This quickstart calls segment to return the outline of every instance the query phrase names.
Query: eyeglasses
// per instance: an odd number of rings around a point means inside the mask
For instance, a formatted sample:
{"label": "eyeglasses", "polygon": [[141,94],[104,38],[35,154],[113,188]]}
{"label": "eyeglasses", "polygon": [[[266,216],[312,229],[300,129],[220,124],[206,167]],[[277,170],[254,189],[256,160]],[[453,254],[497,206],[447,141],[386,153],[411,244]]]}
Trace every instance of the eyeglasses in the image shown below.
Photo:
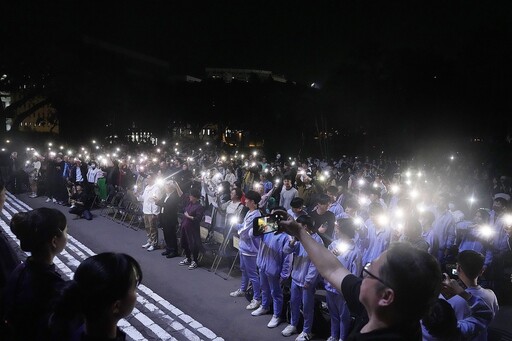
{"label": "eyeglasses", "polygon": [[369,277],[374,279],[380,282],[385,285],[385,286],[390,288],[393,289],[391,285],[390,285],[380,278],[373,274],[368,270],[371,265],[371,262],[368,262],[363,268],[361,273],[361,277],[363,278],[367,278]]}

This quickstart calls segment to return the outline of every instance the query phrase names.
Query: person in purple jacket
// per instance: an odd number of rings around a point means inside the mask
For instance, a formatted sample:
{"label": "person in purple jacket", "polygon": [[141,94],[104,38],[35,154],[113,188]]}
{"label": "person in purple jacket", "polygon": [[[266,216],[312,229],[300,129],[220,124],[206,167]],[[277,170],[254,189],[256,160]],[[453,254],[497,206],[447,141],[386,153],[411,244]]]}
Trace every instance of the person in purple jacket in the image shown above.
{"label": "person in purple jacket", "polygon": [[[258,316],[266,314],[270,312],[270,304],[272,304],[273,311],[273,315],[266,327],[272,328],[277,327],[281,322],[280,316],[283,306],[283,293],[281,283],[289,277],[291,271],[292,255],[283,253],[284,246],[289,242],[288,235],[282,233],[280,234],[268,233],[260,236],[260,242],[259,251],[257,257],[257,265],[259,270],[262,299],[262,303],[260,307],[251,313],[252,316]],[[284,207],[276,207],[272,212],[278,209],[284,210]]]}
{"label": "person in purple jacket", "polygon": [[186,255],[185,259],[179,262],[179,265],[184,266],[188,265],[189,270],[195,270],[198,266],[198,257],[201,247],[200,224],[204,214],[204,208],[199,201],[201,195],[198,189],[190,189],[189,201],[184,210],[183,218],[181,224],[182,237],[181,238],[181,246]]}
{"label": "person in purple jacket", "polygon": [[[298,332],[297,328],[300,315],[300,310],[301,304],[304,318],[303,328],[302,333],[294,340],[299,341],[311,340],[312,336],[312,329],[314,313],[314,296],[319,277],[318,270],[309,257],[307,252],[297,238],[291,237],[286,245],[283,249],[284,253],[293,253],[293,266],[291,275],[292,279],[290,304],[291,310],[291,322],[282,332],[282,336],[290,336]],[[322,239],[314,230],[314,222],[310,215],[302,215],[297,218],[296,222],[302,226],[317,243],[323,245]]]}

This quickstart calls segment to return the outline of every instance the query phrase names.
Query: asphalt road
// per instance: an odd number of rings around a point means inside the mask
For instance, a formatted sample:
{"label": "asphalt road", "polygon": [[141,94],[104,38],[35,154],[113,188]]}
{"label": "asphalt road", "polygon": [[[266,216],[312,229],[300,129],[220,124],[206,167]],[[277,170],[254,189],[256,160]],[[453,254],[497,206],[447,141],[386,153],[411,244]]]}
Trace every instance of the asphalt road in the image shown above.
{"label": "asphalt road", "polygon": [[[209,271],[211,258],[205,257],[199,268],[194,271],[178,265],[181,257],[170,259],[161,256],[161,250],[149,252],[140,246],[146,241],[145,230],[127,227],[101,215],[101,209],[93,210],[94,220],[73,220],[73,216],[67,212],[69,208],[50,202],[45,202],[45,198],[30,198],[25,194],[15,196],[9,194],[0,221],[1,227],[9,236],[22,257],[27,256],[19,248],[17,241],[8,228],[9,219],[14,213],[44,206],[56,208],[65,213],[68,218],[69,241],[65,251],[57,257],[56,264],[65,277],[71,278],[80,261],[91,255],[107,251],[128,253],[140,263],[143,270],[143,281],[138,291],[139,297],[134,313],[119,323],[131,340],[229,340],[294,340],[296,335],[287,338],[282,336],[280,332],[286,326],[285,322],[272,330],[266,326],[272,315],[253,317],[245,307],[249,302],[244,298],[231,298],[228,293],[237,289],[240,283],[240,271],[236,268],[227,280]],[[504,330],[512,334],[512,307],[501,307],[500,313],[492,324],[492,328]],[[231,263],[227,260],[221,264],[219,275],[225,276]],[[313,340],[324,340],[318,337]]]}
{"label": "asphalt road", "polygon": [[[140,263],[143,270],[143,281],[139,291],[139,298],[133,314],[121,322],[123,328],[132,340],[278,340],[294,340],[297,335],[286,338],[279,333],[286,327],[285,322],[272,330],[265,325],[270,321],[271,315],[254,317],[245,308],[248,302],[245,298],[231,298],[229,292],[236,290],[240,283],[240,271],[235,267],[229,279],[224,279],[231,264],[229,260],[223,261],[219,270],[219,275],[210,272],[211,258],[205,257],[197,270],[188,270],[188,267],[179,266],[180,257],[168,259],[161,255],[162,249],[149,252],[140,246],[146,241],[145,231],[141,229],[132,229],[100,215],[101,209],[93,210],[94,220],[73,220],[73,216],[66,211],[70,208],[49,202],[45,202],[45,198],[29,198],[25,193],[14,197],[9,193],[1,222],[4,232],[10,235],[14,244],[16,240],[8,228],[8,222],[14,213],[44,206],[60,209],[68,218],[69,241],[65,251],[58,258],[56,263],[63,274],[70,278],[80,261],[93,254],[109,251],[128,253]],[[22,257],[27,256],[20,250]]]}

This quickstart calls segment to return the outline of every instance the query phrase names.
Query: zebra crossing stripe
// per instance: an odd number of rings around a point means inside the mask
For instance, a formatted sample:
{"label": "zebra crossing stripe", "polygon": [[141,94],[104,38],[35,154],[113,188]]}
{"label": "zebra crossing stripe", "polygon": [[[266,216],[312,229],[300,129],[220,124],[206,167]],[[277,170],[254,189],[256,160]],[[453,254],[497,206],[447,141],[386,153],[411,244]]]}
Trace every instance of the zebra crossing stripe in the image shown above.
{"label": "zebra crossing stripe", "polygon": [[[208,340],[223,341],[222,337],[218,337],[215,333],[184,313],[147,287],[141,284],[138,289],[137,302],[147,310],[157,315],[173,329],[182,335],[188,340],[203,340],[194,331],[201,334]],[[66,248],[78,256],[81,260],[78,260],[66,250],[56,257],[55,264],[65,276],[71,279],[74,273],[72,269],[78,267],[80,261],[96,254],[75,238],[68,234],[68,242]],[[133,312],[128,318],[132,317],[136,319],[157,336],[159,340],[165,340],[176,341],[178,340],[168,333],[161,327],[138,309],[134,308]],[[7,191],[7,196],[2,213],[10,221],[13,215],[19,212],[25,212],[33,209],[30,206]],[[147,340],[140,332],[125,319],[119,320],[119,326],[133,341],[143,341]],[[9,237],[19,245],[19,241],[11,231],[8,225],[4,220],[0,219],[0,225]],[[167,313],[175,315],[182,323],[172,318]],[[64,263],[60,258],[65,259]]]}

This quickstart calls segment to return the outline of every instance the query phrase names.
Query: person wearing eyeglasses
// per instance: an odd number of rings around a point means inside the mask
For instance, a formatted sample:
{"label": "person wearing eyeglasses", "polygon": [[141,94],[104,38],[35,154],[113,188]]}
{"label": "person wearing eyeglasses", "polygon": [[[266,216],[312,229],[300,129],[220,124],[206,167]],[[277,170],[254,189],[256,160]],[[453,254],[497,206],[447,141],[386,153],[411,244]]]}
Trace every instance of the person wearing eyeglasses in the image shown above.
{"label": "person wearing eyeglasses", "polygon": [[442,278],[441,271],[439,264],[433,256],[406,243],[396,242],[363,268],[361,277],[355,276],[326,248],[316,242],[303,227],[290,218],[280,222],[281,229],[298,239],[306,251],[322,277],[341,292],[346,300],[351,313],[355,318],[354,325],[345,341],[350,340],[405,340],[410,341],[422,339],[420,320],[439,295]]}

